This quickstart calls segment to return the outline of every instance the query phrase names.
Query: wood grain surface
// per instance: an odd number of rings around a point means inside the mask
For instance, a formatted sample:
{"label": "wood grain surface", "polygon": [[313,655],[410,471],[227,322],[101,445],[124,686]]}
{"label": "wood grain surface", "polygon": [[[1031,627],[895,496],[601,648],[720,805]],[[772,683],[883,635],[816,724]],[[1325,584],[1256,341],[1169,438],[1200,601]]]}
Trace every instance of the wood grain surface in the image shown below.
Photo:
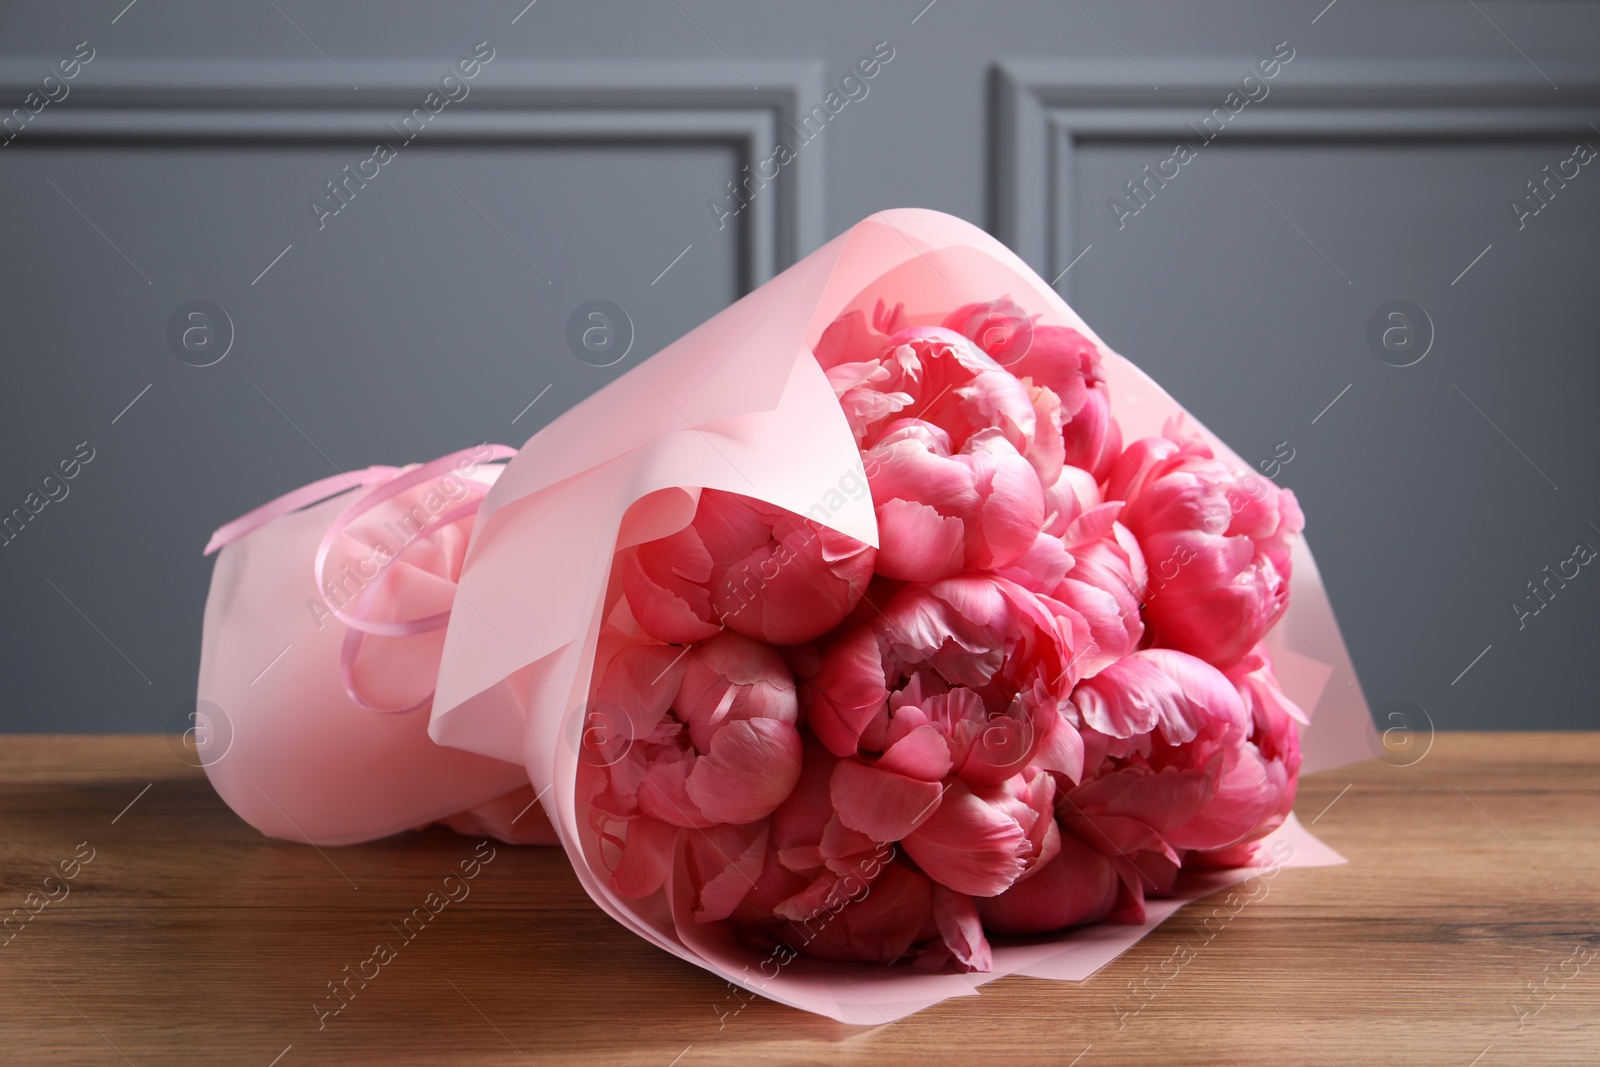
{"label": "wood grain surface", "polygon": [[670,1065],[895,1062],[899,1064],[1450,1064],[1600,1063],[1600,734],[1440,734],[1420,762],[1402,768],[1377,760],[1305,778],[1297,807],[1301,820],[1351,860],[1347,867],[1282,870],[1262,899],[1203,929],[1225,894],[1196,902],[1085,983],[1010,977],[891,1025],[852,1028],[755,998],[741,1007],[724,983],[629,934],[588,901],[559,849],[499,847],[471,884],[470,896],[442,911],[334,1016],[318,1017],[331,983],[357,968],[478,844],[437,829],[354,847],[320,849],[266,839],[238,820],[161,737],[28,737],[0,739],[0,915],[19,914],[0,935],[0,1064],[585,1064]]}

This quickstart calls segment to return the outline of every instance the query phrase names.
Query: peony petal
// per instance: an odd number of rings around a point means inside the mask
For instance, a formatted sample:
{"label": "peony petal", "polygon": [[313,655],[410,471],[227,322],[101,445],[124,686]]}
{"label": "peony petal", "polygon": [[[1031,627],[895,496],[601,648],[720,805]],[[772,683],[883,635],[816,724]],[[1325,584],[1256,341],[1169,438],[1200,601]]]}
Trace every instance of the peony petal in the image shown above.
{"label": "peony petal", "polygon": [[1126,738],[1149,733],[1159,726],[1166,742],[1176,746],[1193,740],[1203,728],[1244,738],[1247,734],[1246,712],[1236,690],[1221,672],[1198,658],[1170,649],[1147,649],[1124,657],[1094,677],[1083,681],[1074,691],[1072,699],[1085,724],[1111,737]]}
{"label": "peony petal", "polygon": [[1093,650],[1085,650],[1077,665],[1082,677],[1093,676],[1135,651],[1142,628],[1138,624],[1137,604],[1125,604],[1109,591],[1068,577],[1054,588],[1053,597],[1074,610],[1085,620],[1093,641]]}
{"label": "peony petal", "polygon": [[1037,475],[1009,442],[992,431],[983,431],[967,443],[963,457],[974,465],[975,478],[983,498],[977,536],[968,542],[967,564],[984,569],[1003,567],[1027,551],[1042,528],[1045,516],[1043,492]]}
{"label": "peony petal", "polygon": [[978,910],[972,898],[936,883],[934,887],[933,912],[941,938],[958,970],[966,972],[988,972],[993,970],[993,961],[990,946],[985,936]]}
{"label": "peony petal", "polygon": [[1274,776],[1254,745],[1246,742],[1230,754],[1229,762],[1216,787],[1215,793],[1193,818],[1166,831],[1164,836],[1176,847],[1209,850],[1225,848],[1270,829],[1268,822],[1276,807],[1282,783],[1281,776]]}
{"label": "peony petal", "polygon": [[[788,796],[771,817],[772,843],[780,852],[795,848],[815,848],[834,813],[829,792],[834,765],[839,762],[812,737],[804,739],[803,760],[800,777]],[[819,866],[822,861],[819,854],[804,866],[810,867]]]}
{"label": "peony petal", "polygon": [[649,817],[639,817],[628,822],[621,861],[611,877],[611,884],[623,897],[638,898],[652,894],[663,884],[671,868],[673,854],[681,831],[678,827]]}
{"label": "peony petal", "polygon": [[863,764],[853,759],[844,759],[835,767],[830,782],[830,797],[841,824],[881,842],[898,841],[928,821],[936,812],[942,793],[939,783],[919,780]]}
{"label": "peony petal", "polygon": [[768,829],[763,825],[750,832],[748,828],[724,826],[690,834],[690,854],[701,875],[697,906],[694,913],[695,921],[704,923],[728,918],[756,885],[756,880],[762,871],[768,840]]}
{"label": "peony petal", "polygon": [[[639,644],[621,648],[604,667],[585,730],[598,726],[600,733],[585,740],[605,742],[611,734],[623,741],[647,738],[654,732],[677,696],[683,675],[682,650],[674,646]],[[619,711],[626,717],[629,727],[613,721],[613,713]]]}
{"label": "peony petal", "polygon": [[807,685],[806,721],[819,741],[837,757],[855,753],[863,730],[884,707],[887,697],[883,666],[876,636],[870,626],[859,626],[833,642],[824,654],[819,672]]}
{"label": "peony petal", "polygon": [[672,708],[689,727],[691,740],[698,752],[707,752],[715,731],[728,721],[763,718],[793,723],[799,719],[798,696],[793,677],[783,657],[773,648],[729,629],[694,647],[684,658],[682,681]]}
{"label": "peony petal", "polygon": [[712,559],[725,565],[748,554],[769,539],[771,526],[759,502],[737,494],[715,489],[703,489],[692,525]]}
{"label": "peony petal", "polygon": [[1102,501],[1099,488],[1089,471],[1066,465],[1055,482],[1044,487],[1047,516],[1046,531],[1056,536],[1062,536],[1076,519],[1091,509],[1098,507]]}
{"label": "peony petal", "polygon": [[1189,708],[1181,720],[1175,717],[1163,719],[1163,734],[1171,745],[1188,741],[1204,722],[1212,729],[1241,740],[1249,735],[1249,716],[1234,686],[1216,667],[1196,657],[1177,650],[1155,648],[1142,651],[1138,656],[1155,665],[1178,685]]}
{"label": "peony petal", "polygon": [[792,724],[774,719],[762,718],[728,722],[712,736],[710,751],[696,760],[685,784],[688,796],[706,817],[719,823],[743,824],[767,817],[789,796],[801,774],[802,745],[799,733]]}
{"label": "peony petal", "polygon": [[[837,874],[844,874],[864,867],[871,856],[876,853],[882,844],[865,834],[847,827],[834,814],[824,829],[820,845],[820,851],[826,865]],[[874,865],[871,872],[874,877],[880,865]]]}
{"label": "peony petal", "polygon": [[863,312],[856,310],[838,317],[825,329],[814,350],[815,356],[825,371],[846,362],[873,358],[883,349],[885,337],[872,328]]}
{"label": "peony petal", "polygon": [[692,755],[687,758],[656,763],[650,766],[638,788],[638,806],[644,814],[675,826],[690,828],[705,828],[716,824],[718,820],[707,817],[687,793],[686,782],[695,759]]}
{"label": "peony petal", "polygon": [[1098,540],[1109,535],[1124,506],[1122,501],[1109,501],[1090,508],[1071,521],[1062,537],[1066,545],[1074,546]]}
{"label": "peony petal", "polygon": [[997,786],[1020,773],[1035,755],[1040,739],[1033,715],[1022,711],[1020,697],[1017,711],[981,720],[967,720],[963,732],[969,740],[957,770],[958,776],[969,786]]}
{"label": "peony petal", "polygon": [[808,928],[822,918],[829,915],[829,903],[833,902],[842,906],[845,898],[839,891],[840,877],[831,871],[824,871],[805,884],[803,888],[775,904],[772,909],[775,916],[792,921]]}
{"label": "peony petal", "polygon": [[876,559],[877,572],[896,580],[931,581],[958,573],[961,569],[964,550],[965,526],[959,518],[943,516],[930,505],[903,499],[891,499],[876,508],[880,545]]}
{"label": "peony petal", "polygon": [[1092,342],[1078,331],[1063,326],[1037,326],[1033,331],[1027,351],[1007,365],[1016,376],[1032,378],[1038,384],[1051,388],[1075,410],[1087,377],[1097,374],[1098,351]]}
{"label": "peony petal", "polygon": [[886,382],[890,376],[880,360],[872,359],[862,361],[837,364],[828,368],[825,374],[837,397],[842,397],[848,392],[871,381]]}
{"label": "peony petal", "polygon": [[1089,817],[1069,811],[1061,816],[1061,825],[1073,836],[1093,846],[1096,850],[1109,857],[1124,857],[1135,854],[1161,854],[1176,862],[1179,856],[1158,831],[1140,819],[1120,815],[1100,814]]}
{"label": "peony petal", "polygon": [[934,665],[949,682],[976,688],[986,684],[1005,657],[1000,641],[1011,617],[1007,601],[996,579],[973,575],[964,575],[925,586],[906,586],[888,603],[877,622],[891,646],[912,662]]}
{"label": "peony petal", "polygon": [[893,743],[873,765],[879,769],[923,781],[938,782],[949,773],[952,765],[950,747],[943,734],[936,726],[928,724],[917,727]]}
{"label": "peony petal", "polygon": [[908,855],[934,880],[958,892],[987,897],[1006,890],[1024,870],[1023,854],[1029,850],[1027,835],[1017,821],[958,781],[949,787],[932,814],[901,841]]}
{"label": "peony petal", "polygon": [[1072,568],[1075,562],[1059,538],[1045,532],[1036,534],[1032,547],[1000,570],[1001,575],[1025,588],[1036,590],[1054,590]]}
{"label": "peony petal", "polygon": [[1068,464],[1089,470],[1097,481],[1106,479],[1115,467],[1121,453],[1123,441],[1121,429],[1111,413],[1108,391],[1103,383],[1087,391],[1083,405],[1063,426],[1064,460]]}
{"label": "peony petal", "polygon": [[783,516],[772,529],[772,539],[729,567],[716,590],[712,608],[730,628],[767,644],[786,645],[812,640],[832,629],[850,613],[871,581],[877,552],[869,545],[806,520]]}
{"label": "peony petal", "polygon": [[[1026,450],[1035,433],[1037,415],[1027,389],[1015,376],[1002,368],[981,370],[968,384],[949,391],[945,403],[960,407],[966,425],[980,430],[990,428],[998,429],[1019,453]],[[957,346],[952,346],[950,351],[957,352]],[[936,422],[937,415],[929,415]]]}
{"label": "peony petal", "polygon": [[[767,828],[767,851],[754,884],[748,890],[729,918],[732,923],[750,926],[769,926],[776,918],[774,908],[783,901],[802,891],[810,880],[804,875],[791,870],[782,865],[773,846],[769,822]],[[752,828],[742,828],[746,833]]]}
{"label": "peony petal", "polygon": [[1116,904],[1121,884],[1114,862],[1070,835],[1062,835],[1059,854],[999,895],[975,901],[985,929],[1000,936],[1023,936],[1044,933],[1106,918]]}
{"label": "peony petal", "polygon": [[1043,718],[1045,735],[1035,753],[1034,764],[1043,770],[1054,771],[1064,774],[1075,784],[1080,783],[1083,777],[1085,749],[1083,739],[1078,727],[1059,710]]}
{"label": "peony petal", "polygon": [[1127,856],[1142,851],[1159,852],[1176,861],[1175,851],[1165,834],[1189,821],[1200,812],[1215,792],[1218,774],[1205,767],[1167,767],[1156,773],[1143,766],[1129,766],[1091,781],[1065,795],[1060,816],[1062,823],[1097,851]]}
{"label": "peony petal", "polygon": [[1155,667],[1131,655],[1114,663],[1099,674],[1080,683],[1073,692],[1072,701],[1085,725],[1110,737],[1127,738],[1150,733],[1162,719],[1162,698],[1175,699],[1172,682]]}
{"label": "peony petal", "polygon": [[710,619],[709,595],[702,589],[686,583],[677,583],[670,587],[656,581],[640,566],[628,566],[624,572],[624,588],[629,608],[640,625],[651,636],[663,641],[685,644],[704,639],[715,634],[721,626]]}
{"label": "peony petal", "polygon": [[1027,392],[1034,408],[1035,418],[1034,434],[1023,455],[1037,474],[1041,485],[1049,486],[1058,480],[1065,466],[1065,442],[1062,434],[1063,414],[1059,398],[1052,390],[1028,384]]}
{"label": "peony petal", "polygon": [[834,886],[832,892],[802,919],[781,928],[775,934],[790,944],[804,947],[807,954],[824,959],[857,962],[892,963],[902,958],[932,920],[933,885],[927,877],[898,863],[889,863],[870,887],[853,888],[847,878]]}

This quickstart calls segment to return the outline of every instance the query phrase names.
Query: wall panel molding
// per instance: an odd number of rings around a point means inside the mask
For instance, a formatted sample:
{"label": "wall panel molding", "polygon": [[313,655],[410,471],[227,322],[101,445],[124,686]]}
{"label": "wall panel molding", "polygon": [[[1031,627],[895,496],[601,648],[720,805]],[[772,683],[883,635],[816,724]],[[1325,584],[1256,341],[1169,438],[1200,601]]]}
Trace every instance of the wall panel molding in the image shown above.
{"label": "wall panel molding", "polygon": [[[1078,189],[1072,159],[1079,145],[1095,142],[1152,143],[1167,147],[1196,137],[1193,128],[1253,71],[1255,58],[1204,61],[1141,59],[1137,70],[1124,61],[1003,61],[993,71],[990,225],[993,232],[1047,279],[1055,279],[1081,250],[1074,239],[1074,213],[1083,194],[1108,199],[1119,191]],[[1423,63],[1396,61],[1321,61],[1301,55],[1282,67],[1261,101],[1244,107],[1217,140],[1226,144],[1346,140],[1394,143],[1508,141],[1571,137],[1600,145],[1600,132],[1592,123],[1600,113],[1600,64],[1542,63]],[[1070,275],[1059,279],[1057,289],[1067,296]]]}
{"label": "wall panel molding", "polygon": [[[389,124],[419,106],[455,61],[341,62],[337,72],[324,62],[117,62],[102,57],[84,66],[65,97],[34,115],[0,153],[47,145],[358,144],[395,135]],[[464,99],[448,106],[426,130],[426,144],[439,146],[720,145],[733,147],[740,167],[766,159],[778,140],[796,142],[791,127],[822,95],[822,67],[806,62],[742,62],[739,67],[693,62],[525,62],[501,58],[483,67]],[[825,241],[825,138],[802,145],[765,195],[753,197],[735,225],[741,226],[740,288],[749,291]],[[0,102],[19,106],[54,61],[0,61]]]}

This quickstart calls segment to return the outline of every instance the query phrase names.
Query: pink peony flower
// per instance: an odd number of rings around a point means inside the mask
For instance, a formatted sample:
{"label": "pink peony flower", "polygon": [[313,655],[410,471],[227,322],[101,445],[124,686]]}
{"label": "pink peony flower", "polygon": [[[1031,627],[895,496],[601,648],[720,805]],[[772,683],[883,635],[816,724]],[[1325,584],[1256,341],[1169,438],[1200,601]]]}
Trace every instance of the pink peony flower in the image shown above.
{"label": "pink peony flower", "polygon": [[976,897],[990,897],[1004,891],[1055,857],[1060,848],[1060,836],[1054,816],[1055,779],[1047,772],[1031,767],[998,786],[971,788],[958,779],[951,784],[931,815],[902,839],[906,853],[933,879],[949,889]]}
{"label": "pink peony flower", "polygon": [[764,819],[786,800],[800,776],[803,745],[796,725],[798,713],[794,680],[775,649],[728,630],[686,652],[662,645],[631,645],[619,650],[607,665],[596,690],[596,703],[621,710],[629,726],[600,741],[611,749],[601,755],[604,775],[591,803],[606,821],[627,823],[621,860],[611,879],[618,891],[633,897],[653,892],[666,876],[678,829],[711,830],[722,824],[745,825]]}
{"label": "pink peony flower", "polygon": [[677,644],[707,639],[724,627],[769,644],[790,644],[813,639],[835,626],[857,603],[873,573],[875,549],[810,520],[735,494],[705,489],[691,525],[678,533],[640,546],[624,570],[624,587],[633,615],[652,637]]}
{"label": "pink peony flower", "polygon": [[1047,427],[1043,438],[1035,440],[1038,423],[1034,399],[1018,378],[957,331],[937,326],[906,326],[902,311],[886,313],[881,305],[870,328],[859,311],[842,317],[826,330],[815,351],[864,450],[875,444],[893,418],[911,417],[937,426],[949,434],[949,449],[959,452],[971,436],[984,430],[996,430],[1047,480],[1054,481],[1063,460],[1059,449],[1050,447],[1060,437]]}
{"label": "pink peony flower", "polygon": [[1069,835],[1059,835],[1058,854],[1028,878],[1019,881],[1000,894],[975,901],[985,929],[997,935],[1021,937],[1107,919],[1130,891],[1125,887],[1117,857],[1103,854]]}
{"label": "pink peony flower", "polygon": [[844,633],[823,651],[816,675],[805,683],[806,721],[823,745],[842,758],[832,774],[830,799],[842,826],[874,842],[898,841],[924,872],[946,889],[973,895],[994,896],[1051,858],[1060,846],[1053,814],[1054,770],[1075,782],[1082,773],[1082,742],[1060,699],[1075,678],[1072,647],[1089,643],[1087,623],[1071,609],[997,577],[965,576],[928,585],[907,585],[886,604],[880,617]]}
{"label": "pink peony flower", "polygon": [[1220,667],[1229,667],[1255,646],[1281,615],[1288,603],[1291,545],[1305,524],[1294,494],[1250,472],[1237,470],[1214,458],[1210,448],[1196,438],[1178,440],[1171,425],[1163,437],[1145,438],[1130,445],[1107,483],[1108,496],[1128,501],[1118,518],[1137,536],[1150,572],[1145,617],[1150,639],[1156,645],[1184,650]]}
{"label": "pink peony flower", "polygon": [[[943,326],[964,334],[1030,388],[1040,425],[1035,436],[1060,441],[1064,463],[1090,472],[1096,481],[1104,481],[1122,448],[1120,429],[1110,412],[1110,401],[1098,348],[1080,333],[1067,327],[1037,325],[1021,308],[1008,299],[967,305],[948,315]],[[1042,479],[1054,480],[1048,471],[1041,470]]]}
{"label": "pink peony flower", "polygon": [[1059,540],[1069,565],[1062,571],[1036,569],[1025,579],[1009,571],[1004,573],[1034,588],[1049,590],[1052,597],[1079,612],[1090,625],[1094,648],[1081,654],[1081,675],[1091,676],[1139,647],[1145,630],[1141,609],[1147,589],[1147,572],[1143,553],[1135,536],[1117,520],[1124,505],[1122,501],[1104,501],[1090,473],[1069,465],[1055,484],[1046,491],[1047,518],[1044,531]]}
{"label": "pink peony flower", "polygon": [[[1176,869],[1187,851],[1210,852],[1231,848],[1265,834],[1282,821],[1288,742],[1269,756],[1252,740],[1257,736],[1253,714],[1231,679],[1205,662],[1176,650],[1150,649],[1130,655],[1077,688],[1072,701],[1081,718],[1086,757],[1083,784],[1064,793],[1058,811],[1063,828],[1090,848],[1135,862],[1146,876],[1150,870],[1142,858]],[[1270,719],[1284,709],[1275,705],[1261,712]],[[1252,678],[1250,685],[1266,685],[1266,678]]]}
{"label": "pink peony flower", "polygon": [[1014,562],[1032,546],[1044,522],[1044,495],[1035,471],[999,431],[985,430],[968,437],[959,454],[951,455],[951,436],[938,425],[906,418],[892,423],[864,457],[879,525],[880,545],[875,569],[889,578],[927,582],[953,576],[967,569],[993,570]]}
{"label": "pink peony flower", "polygon": [[802,773],[789,798],[766,821],[741,827],[719,827],[689,833],[690,872],[700,921],[730,918],[745,941],[762,948],[777,946],[823,959],[891,963],[914,957],[921,966],[953,965],[963,970],[987,970],[992,962],[976,909],[969,897],[944,887],[902,861],[894,845],[874,840],[843,825],[833,800],[839,768],[848,765],[813,742],[807,745]]}
{"label": "pink peony flower", "polygon": [[1053,598],[1077,612],[1087,621],[1092,643],[1081,652],[1078,667],[1081,676],[1090,677],[1137,649],[1146,631],[1139,607],[1145,585],[1143,560],[1137,541],[1119,523],[1108,536],[1074,549],[1074,565],[1054,588]]}
{"label": "pink peony flower", "polygon": [[859,896],[844,895],[844,903],[835,910],[833,902],[825,900],[809,911],[793,915],[784,927],[786,944],[789,938],[799,941],[801,949],[808,955],[824,959],[889,964],[905,959],[917,941],[931,935],[934,884],[926,876],[899,863],[890,863],[871,886],[863,887]]}
{"label": "pink peony flower", "polygon": [[1266,815],[1245,841],[1229,850],[1204,856],[1202,862],[1216,865],[1237,866],[1248,863],[1254,850],[1250,842],[1278,828],[1292,809],[1296,794],[1301,758],[1298,737],[1299,727],[1309,721],[1302,710],[1284,694],[1279,687],[1265,645],[1259,645],[1225,672],[1238,690],[1251,719],[1249,740],[1260,760],[1267,793]]}
{"label": "pink peony flower", "polygon": [[1093,644],[1087,622],[1075,610],[996,576],[965,575],[926,585],[906,585],[870,620],[839,636],[822,651],[817,673],[805,683],[803,700],[807,726],[832,753],[881,760],[905,777],[932,783],[951,773],[973,786],[996,785],[1019,773],[1031,761],[1078,778],[1081,750],[1075,730],[1062,714],[1063,696],[1079,676],[1073,651]]}

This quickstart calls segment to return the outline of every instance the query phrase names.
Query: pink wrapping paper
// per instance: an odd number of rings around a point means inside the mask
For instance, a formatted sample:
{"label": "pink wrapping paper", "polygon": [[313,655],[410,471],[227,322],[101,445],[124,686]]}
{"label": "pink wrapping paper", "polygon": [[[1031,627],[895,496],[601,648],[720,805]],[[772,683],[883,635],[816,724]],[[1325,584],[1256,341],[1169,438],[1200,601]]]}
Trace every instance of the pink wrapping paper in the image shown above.
{"label": "pink wrapping paper", "polygon": [[[512,822],[533,797],[520,757],[507,761],[439,746],[428,737],[426,714],[382,715],[343,699],[338,663],[346,628],[326,616],[312,579],[311,562],[324,532],[351,501],[342,496],[274,520],[267,535],[245,536],[222,550],[215,568],[204,621],[196,726],[205,732],[199,751],[218,794],[247,822],[271,836],[328,845],[360,843],[447,818],[465,832],[488,831],[505,840],[553,843],[553,833],[537,809]],[[448,530],[408,552],[402,574],[378,588],[391,597],[379,610],[416,614],[449,607],[455,586],[434,572],[466,549],[462,530]],[[394,640],[384,656],[378,695],[411,696],[431,688],[441,633]],[[394,515],[389,511],[357,525],[342,541],[356,563]],[[500,469],[489,466],[479,475],[488,482]],[[509,818],[502,808],[519,800]],[[358,677],[368,674],[358,657]]]}
{"label": "pink wrapping paper", "polygon": [[[326,844],[356,842],[437,820],[532,842],[557,837],[596,904],[637,935],[748,990],[853,1025],[891,1021],[1010,973],[1080,981],[1127,949],[1183,904],[1257,872],[1249,868],[1192,876],[1172,900],[1150,900],[1144,927],[1102,924],[1024,943],[995,942],[993,973],[955,975],[795,958],[781,964],[690,918],[691,904],[665,890],[641,901],[619,897],[607,884],[607,859],[575,798],[586,704],[601,623],[635,627],[611,578],[615,554],[688,525],[702,487],[727,490],[800,513],[876,546],[872,498],[843,491],[867,482],[850,428],[811,350],[828,324],[848,310],[904,301],[912,318],[1006,295],[1044,323],[1071,327],[1101,346],[1114,412],[1128,441],[1151,434],[1180,412],[1224,460],[1248,466],[1133,364],[1111,351],[1050,287],[998,241],[968,223],[936,212],[908,209],[880,213],[864,221],[547,425],[499,472],[464,545],[446,543],[432,570],[459,573],[459,584],[419,577],[405,614],[449,600],[449,625],[439,634],[389,639],[419,643],[417,662],[439,667],[431,712],[382,716],[356,707],[309,715],[313,692],[338,691],[339,625],[314,626],[305,601],[316,589],[280,581],[298,560],[305,567],[345,497],[276,521],[274,537],[247,536],[222,551],[208,604],[199,696],[225,708],[234,732],[226,757],[206,762],[219,793],[251,823],[269,834]],[[1302,731],[1305,773],[1373,756],[1371,719],[1308,545],[1294,547],[1291,607],[1267,639],[1282,687],[1313,719]],[[1318,866],[1344,862],[1290,817],[1259,853],[1285,866]],[[255,684],[244,681],[285,644],[286,659]],[[537,796],[550,823],[522,807]],[[425,690],[428,678],[395,683]]]}

